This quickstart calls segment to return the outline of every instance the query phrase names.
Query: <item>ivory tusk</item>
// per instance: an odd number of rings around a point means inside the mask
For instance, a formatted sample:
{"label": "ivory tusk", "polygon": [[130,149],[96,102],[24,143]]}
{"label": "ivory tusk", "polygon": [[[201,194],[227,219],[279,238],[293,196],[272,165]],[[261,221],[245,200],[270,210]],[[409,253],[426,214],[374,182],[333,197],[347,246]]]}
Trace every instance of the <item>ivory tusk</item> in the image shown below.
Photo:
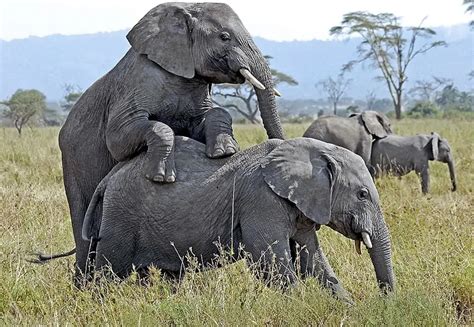
{"label": "ivory tusk", "polygon": [[368,249],[371,249],[372,247],[372,245],[369,234],[366,232],[362,232],[361,235],[362,233],[362,238],[364,243]]}
{"label": "ivory tusk", "polygon": [[241,68],[239,71],[242,76],[250,83],[257,88],[261,90],[265,90],[265,86],[255,77],[251,74],[251,72],[244,68]]}
{"label": "ivory tusk", "polygon": [[275,95],[279,97],[281,97],[282,96],[280,92],[275,88],[273,90]]}
{"label": "ivory tusk", "polygon": [[361,255],[361,241],[357,239],[356,241],[355,239],[355,245],[356,253],[360,255]]}

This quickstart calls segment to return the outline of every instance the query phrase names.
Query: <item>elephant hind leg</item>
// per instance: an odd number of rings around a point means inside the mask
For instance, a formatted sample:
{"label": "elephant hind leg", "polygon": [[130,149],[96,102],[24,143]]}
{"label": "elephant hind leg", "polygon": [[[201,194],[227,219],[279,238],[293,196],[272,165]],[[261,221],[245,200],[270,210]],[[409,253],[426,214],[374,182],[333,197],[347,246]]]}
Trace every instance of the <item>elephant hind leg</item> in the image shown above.
{"label": "elephant hind leg", "polygon": [[124,233],[125,229],[116,224],[110,229],[105,231],[101,230],[100,236],[98,241],[95,261],[95,268],[98,272],[102,271],[106,277],[111,278],[112,276],[121,279],[128,277],[134,268],[140,269],[144,267],[133,267],[135,256],[136,241],[133,233]]}
{"label": "elephant hind leg", "polygon": [[[91,149],[79,145],[72,151],[62,148],[63,156],[62,160],[64,176],[64,184],[70,212],[76,249],[76,258],[74,282],[77,287],[81,285],[87,280],[89,260],[89,254],[92,246],[91,242],[82,239],[82,227],[85,214],[92,196],[96,187],[102,179],[112,168],[116,162],[108,155],[104,157],[104,152],[108,153],[106,148],[96,149]],[[92,160],[85,160],[80,157],[79,153],[91,155]]]}
{"label": "elephant hind leg", "polygon": [[64,182],[69,205],[73,231],[76,248],[76,253],[75,272],[73,281],[76,287],[80,288],[88,278],[89,253],[91,245],[90,241],[83,240],[81,235],[82,229],[83,218],[87,208],[88,203],[85,199],[85,195],[81,191],[79,185],[75,181],[74,177],[69,177],[65,172]]}

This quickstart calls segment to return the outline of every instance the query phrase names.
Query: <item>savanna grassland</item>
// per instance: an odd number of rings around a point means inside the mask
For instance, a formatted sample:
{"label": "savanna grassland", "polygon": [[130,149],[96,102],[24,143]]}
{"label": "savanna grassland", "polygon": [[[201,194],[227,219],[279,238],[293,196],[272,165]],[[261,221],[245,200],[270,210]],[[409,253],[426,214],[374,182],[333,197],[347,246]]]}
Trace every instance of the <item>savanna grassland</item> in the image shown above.
{"label": "savanna grassland", "polygon": [[[325,227],[318,232],[324,251],[344,286],[353,296],[356,305],[349,306],[334,299],[313,279],[301,282],[293,289],[283,292],[275,288],[268,288],[255,278],[243,262],[200,273],[191,273],[179,284],[161,280],[157,271],[153,276],[153,285],[148,287],[138,286],[134,277],[120,283],[110,283],[78,291],[71,284],[73,269],[73,256],[42,265],[35,265],[26,261],[30,252],[40,250],[47,253],[70,250],[73,246],[71,227],[62,181],[60,154],[57,143],[58,129],[27,129],[21,139],[13,129],[0,129],[0,324],[5,325],[174,325],[279,326],[336,325],[375,325],[422,326],[472,324],[474,300],[474,250],[473,245],[474,215],[474,122],[459,120],[405,120],[394,123],[396,133],[408,135],[436,131],[448,139],[453,149],[458,179],[458,192],[451,192],[447,165],[431,162],[431,188],[429,196],[422,196],[417,176],[413,173],[401,179],[388,177],[377,182],[385,217],[391,233],[393,248],[394,269],[397,279],[396,294],[381,298],[376,285],[374,272],[368,254],[356,255],[353,242]],[[236,136],[243,149],[266,139],[262,128],[245,125],[236,127]],[[286,125],[288,137],[301,136],[307,125]]]}

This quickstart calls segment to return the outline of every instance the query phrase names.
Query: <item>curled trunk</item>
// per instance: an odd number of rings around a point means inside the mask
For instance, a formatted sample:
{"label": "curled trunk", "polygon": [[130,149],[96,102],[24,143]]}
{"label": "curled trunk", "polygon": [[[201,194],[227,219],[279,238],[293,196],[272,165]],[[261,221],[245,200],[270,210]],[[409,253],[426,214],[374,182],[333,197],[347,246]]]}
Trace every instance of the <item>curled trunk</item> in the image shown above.
{"label": "curled trunk", "polygon": [[382,291],[386,293],[389,291],[393,291],[395,287],[395,277],[393,271],[391,254],[390,237],[387,226],[385,224],[382,217],[375,227],[372,240],[372,248],[368,251],[373,264],[375,271],[378,284]]}
{"label": "curled trunk", "polygon": [[272,75],[269,67],[262,55],[257,53],[252,59],[252,63],[250,68],[253,75],[264,85],[265,89],[263,90],[254,87],[257,96],[259,109],[261,114],[261,117],[269,138],[275,138],[284,139],[284,135],[280,119],[278,114],[275,97]]}
{"label": "curled trunk", "polygon": [[457,187],[455,172],[454,166],[454,162],[452,158],[450,158],[447,163],[448,165],[450,176],[451,181],[452,185],[452,191],[456,191]]}

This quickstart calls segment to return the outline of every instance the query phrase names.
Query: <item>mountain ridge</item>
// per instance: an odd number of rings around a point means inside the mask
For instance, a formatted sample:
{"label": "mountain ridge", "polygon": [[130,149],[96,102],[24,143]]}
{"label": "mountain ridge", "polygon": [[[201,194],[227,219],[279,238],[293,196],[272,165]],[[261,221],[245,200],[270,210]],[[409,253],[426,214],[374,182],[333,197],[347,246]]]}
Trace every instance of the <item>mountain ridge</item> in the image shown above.
{"label": "mountain ridge", "polygon": [[[92,34],[72,35],[55,34],[43,37],[32,37],[7,41],[0,40],[0,99],[6,99],[19,88],[34,88],[40,90],[51,100],[58,100],[64,96],[64,84],[76,84],[84,90],[111,69],[129,49],[129,45],[125,37],[127,29],[113,32],[101,32]],[[357,39],[343,40],[273,41],[258,37],[253,38],[264,54],[272,56],[271,66],[294,77],[300,84],[294,87],[283,85],[278,87],[286,99],[315,99],[324,97],[323,93],[314,87],[318,80],[338,74],[341,66],[356,56]],[[473,88],[468,78],[468,72],[473,69],[473,34],[466,23],[446,28],[436,28],[437,34],[433,39],[441,39],[448,42],[448,47],[434,49],[427,54],[416,58],[409,68],[408,88],[416,80],[438,76],[452,79],[457,87],[464,89]],[[368,68],[358,67],[346,76],[353,80],[346,95],[361,98],[370,91],[374,91],[379,96],[384,97],[388,96],[384,85],[374,79],[378,72]]]}

